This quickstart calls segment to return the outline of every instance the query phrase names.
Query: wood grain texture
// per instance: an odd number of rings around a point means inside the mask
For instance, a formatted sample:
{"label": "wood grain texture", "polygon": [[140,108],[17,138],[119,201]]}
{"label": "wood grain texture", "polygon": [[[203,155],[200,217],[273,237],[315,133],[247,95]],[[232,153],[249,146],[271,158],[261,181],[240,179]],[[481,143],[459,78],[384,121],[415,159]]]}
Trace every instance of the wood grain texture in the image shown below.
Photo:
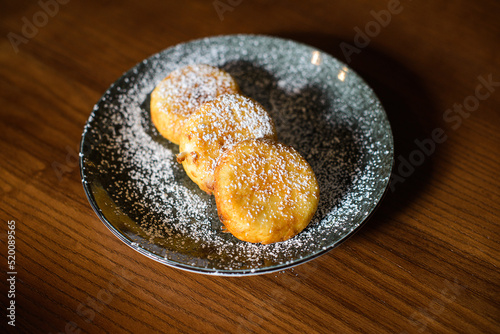
{"label": "wood grain texture", "polygon": [[[17,52],[7,36],[11,32],[23,37],[23,20],[44,19],[37,1],[2,1],[0,17],[0,182],[1,254],[2,270],[7,273],[7,221],[16,220],[16,326],[6,328],[12,333],[332,333],[500,333],[499,263],[500,169],[500,45],[499,1],[400,1],[401,11],[357,53],[347,58],[340,47],[342,42],[354,45],[357,27],[363,30],[377,12],[388,8],[389,1],[233,1],[221,20],[212,1],[71,1],[60,5],[33,36],[17,46]],[[371,220],[344,244],[316,260],[282,272],[253,277],[231,278],[204,276],[173,269],[153,261],[128,248],[108,231],[91,209],[82,188],[76,160],[83,127],[93,107],[105,90],[125,71],[151,55],[177,43],[206,36],[236,33],[256,33],[285,37],[313,45],[349,63],[375,89],[387,111],[394,131],[397,162],[394,173],[400,175],[401,161],[410,159],[419,148],[416,142],[431,138],[434,129],[442,129],[446,138],[402,181],[396,182]],[[456,104],[470,103],[480,84],[490,76],[495,84],[488,91],[483,84],[480,93],[490,95],[465,114],[446,114]],[[0,284],[1,308],[6,311],[8,284],[4,278]],[[1,329],[7,327],[3,312]]]}

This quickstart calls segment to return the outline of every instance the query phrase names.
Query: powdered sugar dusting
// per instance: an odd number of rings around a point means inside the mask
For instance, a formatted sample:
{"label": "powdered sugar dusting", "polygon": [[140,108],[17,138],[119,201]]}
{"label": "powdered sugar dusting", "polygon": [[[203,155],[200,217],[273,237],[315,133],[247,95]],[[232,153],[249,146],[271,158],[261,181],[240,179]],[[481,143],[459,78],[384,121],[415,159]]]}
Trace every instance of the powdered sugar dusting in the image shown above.
{"label": "powdered sugar dusting", "polygon": [[169,112],[175,112],[187,117],[193,112],[202,104],[224,93],[237,92],[238,88],[232,77],[227,73],[209,65],[203,64],[194,64],[175,70],[170,73],[166,79],[162,80],[157,87],[158,99],[157,103],[160,110],[164,110],[165,106],[169,106]]}
{"label": "powdered sugar dusting", "polygon": [[[289,41],[259,36],[235,35],[198,40],[168,49],[144,61],[128,72],[107,91],[94,109],[84,130],[81,155],[82,181],[92,203],[98,208],[97,212],[114,232],[133,247],[164,263],[185,269],[214,274],[255,274],[275,270],[300,263],[336,246],[357,228],[371,212],[382,195],[389,179],[393,153],[390,127],[382,108],[373,93],[360,78],[335,59],[323,54],[321,67],[311,63],[312,48]],[[175,159],[179,147],[163,139],[152,125],[149,116],[150,92],[167,74],[188,64],[207,64],[224,69],[234,77],[244,94],[263,104],[274,120],[279,141],[296,148],[307,160],[316,174],[321,194],[318,209],[309,226],[297,236],[287,241],[268,245],[253,244],[237,240],[232,235],[222,232],[213,197],[206,195],[189,179]],[[337,78],[338,71],[347,71],[343,82]]]}
{"label": "powdered sugar dusting", "polygon": [[241,141],[223,154],[216,171],[216,175],[218,179],[215,193],[219,214],[224,218],[223,222],[230,232],[240,239],[253,242],[271,243],[288,239],[305,228],[316,209],[319,197],[319,191],[315,176],[307,162],[291,147],[266,139]]}
{"label": "powdered sugar dusting", "polygon": [[185,124],[184,133],[181,139],[180,150],[187,157],[182,163],[195,171],[197,184],[204,184],[206,188],[210,188],[214,181],[214,171],[221,152],[228,149],[233,145],[243,140],[251,138],[267,138],[274,139],[276,135],[272,120],[264,108],[258,102],[239,94],[224,94],[202,105],[199,111],[190,116]]}

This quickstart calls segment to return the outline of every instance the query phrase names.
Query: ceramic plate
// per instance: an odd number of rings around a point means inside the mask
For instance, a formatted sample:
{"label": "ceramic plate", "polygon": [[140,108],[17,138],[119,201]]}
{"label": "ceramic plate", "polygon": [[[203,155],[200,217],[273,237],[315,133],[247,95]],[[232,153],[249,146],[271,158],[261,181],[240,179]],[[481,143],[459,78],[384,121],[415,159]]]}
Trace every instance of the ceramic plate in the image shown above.
{"label": "ceramic plate", "polygon": [[[393,163],[393,141],[389,122],[380,102],[367,84],[345,64],[315,48],[289,40],[255,35],[229,35],[196,40],[169,48],[143,61],[127,72],[110,87],[95,106],[84,129],[81,145],[80,159],[82,183],[91,205],[104,224],[120,239],[135,250],[155,260],[170,266],[199,273],[222,275],[251,275],[281,270],[310,260],[336,247],[362,225],[380,201],[387,187]],[[151,123],[149,106],[151,90],[170,72],[186,65],[201,63],[220,67],[234,76],[244,94],[262,103],[274,120],[280,141],[295,148],[306,158],[316,174],[320,188],[319,207],[309,226],[297,236],[284,242],[266,245],[243,242],[222,231],[213,196],[208,196],[190,180],[175,159],[179,147],[161,137]]]}

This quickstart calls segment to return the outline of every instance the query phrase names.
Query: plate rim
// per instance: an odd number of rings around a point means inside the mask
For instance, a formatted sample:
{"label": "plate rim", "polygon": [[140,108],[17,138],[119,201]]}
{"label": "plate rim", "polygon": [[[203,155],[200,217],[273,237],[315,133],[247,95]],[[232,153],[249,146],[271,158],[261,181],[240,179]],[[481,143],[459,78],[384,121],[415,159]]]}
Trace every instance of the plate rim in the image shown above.
{"label": "plate rim", "polygon": [[[291,39],[261,34],[222,34],[193,39],[170,46],[157,52],[138,62],[125,72],[108,87],[95,104],[85,124],[80,143],[79,159],[80,177],[85,194],[93,210],[104,225],[120,240],[135,251],[155,261],[174,268],[189,272],[213,276],[223,276],[240,277],[267,274],[292,268],[313,260],[336,248],[357,233],[371,218],[380,206],[389,189],[390,183],[390,176],[393,171],[395,162],[394,155],[394,138],[388,115],[380,100],[370,85],[355,71],[345,63],[332,55],[316,47]],[[84,161],[85,157],[84,150],[85,140],[89,125],[98,109],[98,105],[113,88],[139,66],[148,60],[170,49],[195,42],[226,38],[245,38],[249,38],[278,40],[284,42],[297,44],[303,47],[320,51],[328,57],[332,58],[355,75],[360,82],[370,90],[370,94],[379,104],[379,111],[384,114],[388,125],[391,155],[385,187],[380,196],[372,201],[374,205],[357,226],[341,239],[316,253],[303,257],[295,259],[290,263],[286,262],[271,266],[246,269],[217,269],[192,266],[171,260],[144,248],[128,238],[111,223],[104,215],[96,201],[90,185],[86,181]]]}

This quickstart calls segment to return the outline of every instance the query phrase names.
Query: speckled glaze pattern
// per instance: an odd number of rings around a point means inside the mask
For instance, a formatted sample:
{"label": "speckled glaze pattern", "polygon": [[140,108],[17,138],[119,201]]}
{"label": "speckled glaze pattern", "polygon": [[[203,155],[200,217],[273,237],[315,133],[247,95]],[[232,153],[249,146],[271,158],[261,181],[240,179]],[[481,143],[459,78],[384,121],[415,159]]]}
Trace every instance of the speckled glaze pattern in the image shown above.
{"label": "speckled glaze pattern", "polygon": [[[82,183],[90,203],[101,220],[123,242],[137,251],[159,262],[181,269],[207,274],[240,276],[273,272],[306,262],[334,248],[360,228],[377,206],[387,188],[393,164],[393,140],[390,125],[382,106],[370,87],[346,65],[320,50],[290,40],[258,35],[230,35],[206,38],[176,45],[146,59],[127,72],[110,87],[95,106],[83,131],[80,156]],[[261,103],[273,118],[280,142],[292,146],[305,157],[315,172],[320,188],[319,207],[308,227],[298,235],[284,242],[266,245],[243,242],[222,231],[214,199],[203,192],[189,179],[175,159],[179,147],[162,138],[151,123],[149,106],[151,90],[170,72],[183,66],[202,63],[225,69],[235,78],[243,93]]]}

